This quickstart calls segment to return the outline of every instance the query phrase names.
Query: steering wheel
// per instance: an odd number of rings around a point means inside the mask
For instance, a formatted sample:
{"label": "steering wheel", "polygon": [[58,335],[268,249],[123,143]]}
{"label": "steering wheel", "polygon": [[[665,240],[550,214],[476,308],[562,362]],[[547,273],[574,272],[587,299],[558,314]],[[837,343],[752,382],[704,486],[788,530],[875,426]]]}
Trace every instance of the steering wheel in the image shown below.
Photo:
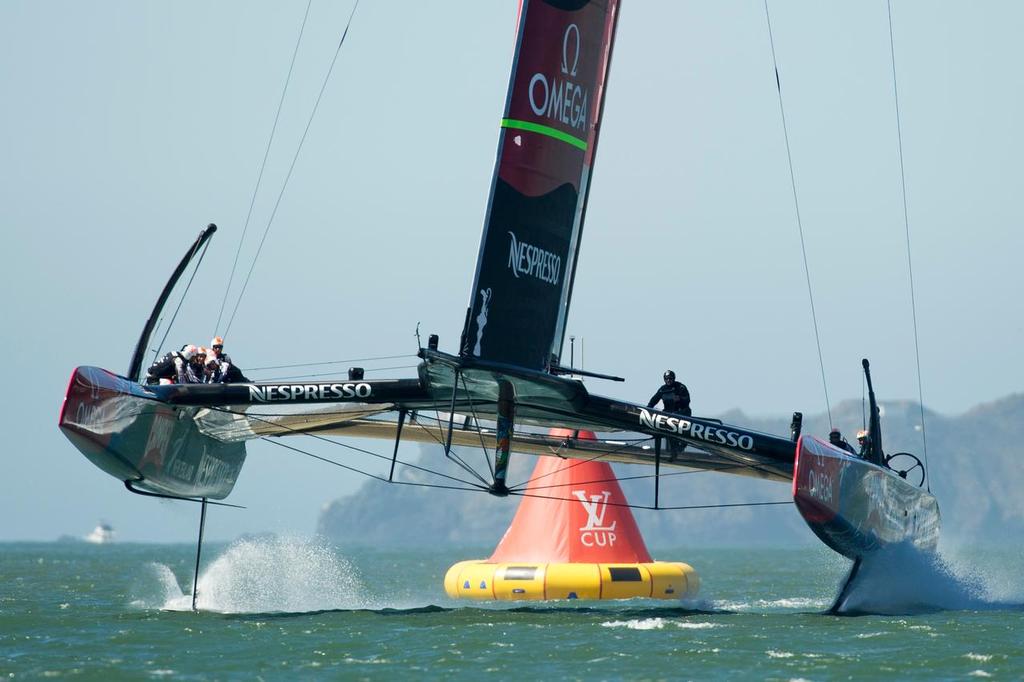
{"label": "steering wheel", "polygon": [[901,452],[886,456],[885,461],[886,466],[892,470],[905,480],[918,487],[922,487],[924,483],[926,475],[925,469],[921,461],[916,455],[906,452]]}

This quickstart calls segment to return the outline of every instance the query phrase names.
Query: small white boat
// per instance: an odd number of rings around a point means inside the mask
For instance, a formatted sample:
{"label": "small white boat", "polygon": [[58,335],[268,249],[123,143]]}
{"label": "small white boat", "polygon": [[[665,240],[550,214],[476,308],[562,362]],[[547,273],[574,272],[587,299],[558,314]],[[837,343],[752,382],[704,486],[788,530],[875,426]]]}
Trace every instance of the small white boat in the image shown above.
{"label": "small white boat", "polygon": [[96,526],[89,534],[84,537],[84,541],[96,544],[105,544],[114,542],[115,532],[111,525],[104,522]]}

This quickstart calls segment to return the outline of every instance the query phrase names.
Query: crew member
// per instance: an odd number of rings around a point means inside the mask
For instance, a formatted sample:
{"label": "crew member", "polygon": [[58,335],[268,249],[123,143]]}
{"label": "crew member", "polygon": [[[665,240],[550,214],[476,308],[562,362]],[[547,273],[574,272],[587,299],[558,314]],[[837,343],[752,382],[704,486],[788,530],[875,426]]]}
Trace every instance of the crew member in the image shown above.
{"label": "crew member", "polygon": [[687,416],[691,416],[690,395],[686,386],[680,382],[676,381],[676,376],[673,370],[667,370],[663,375],[664,382],[647,404],[651,409],[661,400],[664,411]]}
{"label": "crew member", "polygon": [[204,369],[204,383],[215,383],[219,381],[220,369],[219,371],[220,363],[211,348],[207,354]]}
{"label": "crew member", "polygon": [[149,385],[158,384],[162,379],[170,382],[187,383],[187,369],[189,363],[198,350],[196,346],[187,343],[178,351],[172,351],[153,363],[147,371],[145,383]]}
{"label": "crew member", "polygon": [[863,430],[859,430],[856,437],[859,445],[859,453],[860,457],[867,459],[870,453],[870,439],[867,431],[862,429]]}
{"label": "crew member", "polygon": [[212,339],[210,351],[212,356],[216,361],[215,368],[210,381],[218,383],[245,383],[249,382],[232,360],[223,350],[224,342],[222,337],[217,336]]}
{"label": "crew member", "polygon": [[843,438],[839,428],[833,427],[829,434],[829,443],[835,447],[846,451],[852,454],[857,454],[853,447]]}
{"label": "crew member", "polygon": [[[677,381],[673,370],[666,370],[663,375],[663,384],[649,401],[648,407],[653,408],[660,400],[664,411],[687,416],[691,415],[689,391],[685,385]],[[686,444],[672,438],[666,438],[668,449],[668,460],[673,461],[685,450]]]}
{"label": "crew member", "polygon": [[205,383],[206,379],[206,365],[207,349],[200,347],[192,347],[196,349],[188,360],[182,373],[183,379],[179,379],[179,383]]}

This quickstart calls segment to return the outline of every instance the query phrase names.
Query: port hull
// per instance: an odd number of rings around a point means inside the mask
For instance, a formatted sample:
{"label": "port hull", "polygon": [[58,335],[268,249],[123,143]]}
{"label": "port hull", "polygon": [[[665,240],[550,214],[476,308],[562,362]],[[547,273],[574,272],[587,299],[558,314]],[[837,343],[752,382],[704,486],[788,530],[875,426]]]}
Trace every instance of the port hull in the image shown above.
{"label": "port hull", "polygon": [[[94,367],[78,367],[72,373],[59,419],[59,427],[80,452],[103,471],[144,491],[180,497],[223,499],[232,491],[247,454],[243,442],[224,442],[206,435],[199,429],[199,420],[218,419],[217,409],[171,405],[159,400],[145,387],[105,370]],[[223,418],[230,419],[231,415],[225,413]]]}

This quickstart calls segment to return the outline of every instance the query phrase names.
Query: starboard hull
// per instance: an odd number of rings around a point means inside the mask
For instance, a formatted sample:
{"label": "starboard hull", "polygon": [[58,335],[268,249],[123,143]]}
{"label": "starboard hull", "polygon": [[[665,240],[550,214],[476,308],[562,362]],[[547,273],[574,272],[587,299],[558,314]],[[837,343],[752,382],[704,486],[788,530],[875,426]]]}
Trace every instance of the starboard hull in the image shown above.
{"label": "starboard hull", "polygon": [[133,487],[155,493],[179,497],[223,499],[231,492],[245,459],[245,443],[221,441],[202,434],[196,417],[211,411],[207,408],[169,405],[156,399],[142,386],[110,372],[96,367],[78,367],[72,374],[59,419],[59,427],[74,445],[99,468],[122,481],[131,482]]}
{"label": "starboard hull", "polygon": [[849,558],[858,559],[884,548],[898,545],[911,546],[924,551],[933,551],[938,543],[940,524],[938,504],[930,493],[909,483],[893,471],[837,449],[812,436],[803,436],[798,440],[793,482],[793,497],[797,508],[813,532],[829,547]]}

